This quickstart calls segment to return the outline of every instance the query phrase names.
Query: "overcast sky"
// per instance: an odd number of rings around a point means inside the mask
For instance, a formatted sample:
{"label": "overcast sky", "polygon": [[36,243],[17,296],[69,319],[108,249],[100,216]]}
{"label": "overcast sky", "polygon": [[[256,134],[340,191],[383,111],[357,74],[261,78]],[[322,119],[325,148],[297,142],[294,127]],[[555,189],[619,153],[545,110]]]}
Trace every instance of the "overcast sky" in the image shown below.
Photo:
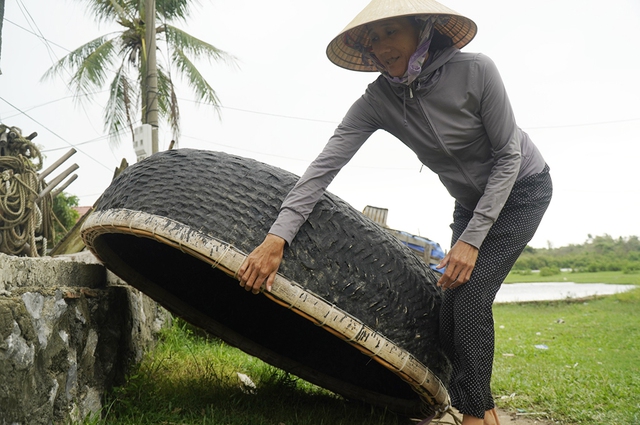
{"label": "overcast sky", "polygon": [[[640,236],[640,174],[640,2],[636,0],[537,0],[454,0],[443,3],[477,22],[478,36],[463,50],[484,53],[496,62],[508,91],[519,126],[529,133],[551,166],[554,183],[554,199],[531,245],[535,247],[559,246],[584,243],[588,235]],[[203,62],[198,67],[218,93],[223,106],[221,120],[210,107],[196,105],[188,86],[179,86],[183,130],[179,147],[221,151],[251,158],[300,174],[319,152],[352,103],[361,95],[377,74],[346,71],[330,63],[325,54],[326,45],[369,2],[365,0],[327,0],[312,2],[296,0],[203,0],[189,20],[178,27],[238,57],[238,68]],[[132,144],[125,138],[118,149],[107,145],[102,120],[106,94],[99,94],[92,103],[77,104],[67,86],[68,78],[41,81],[41,77],[54,62],[85,42],[117,28],[96,25],[78,1],[18,0],[6,2],[0,65],[0,123],[21,127],[24,133],[38,132],[35,142],[42,146],[48,166],[73,146],[79,151],[59,171],[76,162],[79,178],[66,191],[79,196],[81,205],[91,205],[105,189],[122,158],[136,162]],[[448,248],[453,201],[437,179],[406,147],[385,132],[376,133],[328,188],[360,211],[367,205],[389,209],[388,223],[391,227],[428,237]],[[160,130],[160,147],[165,150],[172,138],[169,129]]]}

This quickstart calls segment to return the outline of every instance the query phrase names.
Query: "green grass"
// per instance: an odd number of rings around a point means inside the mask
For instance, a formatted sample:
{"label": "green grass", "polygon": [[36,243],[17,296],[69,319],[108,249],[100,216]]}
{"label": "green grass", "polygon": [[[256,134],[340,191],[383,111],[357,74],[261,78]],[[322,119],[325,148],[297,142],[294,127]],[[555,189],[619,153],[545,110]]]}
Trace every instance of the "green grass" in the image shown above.
{"label": "green grass", "polygon": [[[524,413],[541,413],[562,423],[615,425],[640,424],[640,288],[629,292],[584,302],[562,302],[495,305],[494,310],[496,329],[496,352],[492,385],[499,406]],[[549,347],[545,349],[536,348],[536,345]]]}
{"label": "green grass", "polygon": [[[550,418],[562,424],[617,425],[640,424],[640,288],[621,294],[578,302],[567,301],[495,305],[494,312],[496,327],[496,352],[492,385],[498,406],[522,414]],[[389,411],[351,402],[270,366],[216,339],[208,339],[183,322],[177,320],[173,327],[165,331],[157,348],[150,352],[123,386],[115,389],[106,400],[102,419],[87,419],[84,424],[141,424],[308,425],[335,424],[406,425],[414,423]],[[625,281],[622,273],[569,273],[570,277],[580,276],[600,282],[634,283]],[[243,391],[237,372],[248,375],[257,384],[254,393]],[[545,345],[549,349],[538,349],[535,345]]]}
{"label": "green grass", "polygon": [[[124,386],[115,389],[106,401],[101,424],[166,424],[267,425],[331,425],[338,424],[404,425],[415,423],[388,411],[360,403],[349,402],[334,394],[268,365],[218,340],[196,335],[190,326],[178,320],[171,329],[165,332],[161,342],[153,352],[149,353]],[[238,372],[249,376],[256,385],[255,389],[243,387],[238,377]]]}
{"label": "green grass", "polygon": [[541,276],[540,273],[531,273],[523,274],[516,272],[511,272],[505,280],[505,283],[519,283],[542,282],[560,282],[562,281],[580,283],[597,283],[620,284],[631,284],[640,285],[640,273],[625,273],[616,271],[610,272],[596,272],[592,273],[586,272],[562,272],[558,274],[550,276]]}

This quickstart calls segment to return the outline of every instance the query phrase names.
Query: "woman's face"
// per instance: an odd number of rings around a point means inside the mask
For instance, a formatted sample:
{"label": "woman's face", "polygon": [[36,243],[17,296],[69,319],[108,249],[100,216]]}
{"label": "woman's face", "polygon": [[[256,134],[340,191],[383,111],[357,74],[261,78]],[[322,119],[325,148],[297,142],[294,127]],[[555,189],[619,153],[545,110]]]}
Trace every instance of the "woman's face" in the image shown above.
{"label": "woman's face", "polygon": [[372,50],[375,55],[385,68],[389,75],[393,77],[400,77],[404,75],[407,70],[410,57],[415,52],[418,42],[418,31],[411,22],[409,18],[401,17],[373,23],[368,25],[369,30],[368,35],[370,39]]}

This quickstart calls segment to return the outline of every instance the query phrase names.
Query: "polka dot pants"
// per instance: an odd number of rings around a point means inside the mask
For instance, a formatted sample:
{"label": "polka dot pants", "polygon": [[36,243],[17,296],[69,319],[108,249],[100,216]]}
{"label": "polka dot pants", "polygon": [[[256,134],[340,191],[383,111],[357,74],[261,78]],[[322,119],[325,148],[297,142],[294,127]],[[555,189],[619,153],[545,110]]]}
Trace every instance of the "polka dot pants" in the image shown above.
{"label": "polka dot pants", "polygon": [[[440,317],[440,338],[443,349],[452,363],[452,373],[448,388],[453,405],[462,413],[480,418],[484,418],[484,412],[495,407],[490,387],[494,350],[494,328],[492,305],[499,288],[515,262],[534,234],[551,200],[552,184],[547,165],[542,172],[517,180],[503,209],[480,247],[478,258],[470,279],[466,284],[445,291]],[[456,203],[454,214],[452,246],[463,232],[474,214]]]}

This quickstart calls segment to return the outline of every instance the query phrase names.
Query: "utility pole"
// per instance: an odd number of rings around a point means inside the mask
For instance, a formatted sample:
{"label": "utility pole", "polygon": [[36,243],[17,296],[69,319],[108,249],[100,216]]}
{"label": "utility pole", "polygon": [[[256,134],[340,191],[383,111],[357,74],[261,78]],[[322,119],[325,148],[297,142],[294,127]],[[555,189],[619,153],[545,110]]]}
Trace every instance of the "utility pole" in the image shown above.
{"label": "utility pole", "polygon": [[[0,0],[0,53],[1,55],[2,37],[2,30],[4,18],[5,2],[5,0]],[[1,69],[0,70],[0,74],[2,74]]]}
{"label": "utility pole", "polygon": [[146,112],[145,110],[146,123],[151,125],[152,131],[152,154],[158,152],[158,103],[157,103],[158,89],[156,55],[156,41],[155,18],[156,13],[155,0],[145,0],[145,39],[147,62],[146,77],[146,85],[147,91],[144,95],[146,96]]}

